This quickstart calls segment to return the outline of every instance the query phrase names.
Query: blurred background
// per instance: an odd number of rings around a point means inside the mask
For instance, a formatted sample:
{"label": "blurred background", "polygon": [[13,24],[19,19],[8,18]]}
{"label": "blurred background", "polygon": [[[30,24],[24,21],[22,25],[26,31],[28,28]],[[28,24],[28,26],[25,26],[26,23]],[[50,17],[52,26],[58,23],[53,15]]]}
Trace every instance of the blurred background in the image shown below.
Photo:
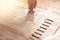
{"label": "blurred background", "polygon": [[[29,0],[0,0],[0,24],[5,25],[5,26],[13,28],[14,29],[9,29],[11,30],[15,29],[19,31],[18,34],[20,31],[21,30],[25,30],[23,29],[22,29],[22,25],[24,25],[26,15],[27,15],[29,8],[28,10],[28,5],[27,1]],[[40,9],[52,11],[59,15],[60,15],[60,0],[37,0],[37,5],[35,9],[34,10]],[[0,30],[4,28],[1,26],[0,27],[1,27]],[[1,30],[3,31],[5,30]],[[0,33],[1,33],[1,32],[0,31]],[[20,39],[21,39],[21,38],[20,37]]]}

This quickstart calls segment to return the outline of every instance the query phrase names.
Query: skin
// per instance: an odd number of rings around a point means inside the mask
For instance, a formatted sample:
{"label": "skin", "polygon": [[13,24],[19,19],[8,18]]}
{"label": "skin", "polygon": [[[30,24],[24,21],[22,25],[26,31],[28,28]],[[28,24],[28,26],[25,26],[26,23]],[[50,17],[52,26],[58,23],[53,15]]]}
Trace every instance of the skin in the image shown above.
{"label": "skin", "polygon": [[30,11],[34,11],[32,10],[36,7],[37,1],[38,0],[28,0],[28,8]]}

